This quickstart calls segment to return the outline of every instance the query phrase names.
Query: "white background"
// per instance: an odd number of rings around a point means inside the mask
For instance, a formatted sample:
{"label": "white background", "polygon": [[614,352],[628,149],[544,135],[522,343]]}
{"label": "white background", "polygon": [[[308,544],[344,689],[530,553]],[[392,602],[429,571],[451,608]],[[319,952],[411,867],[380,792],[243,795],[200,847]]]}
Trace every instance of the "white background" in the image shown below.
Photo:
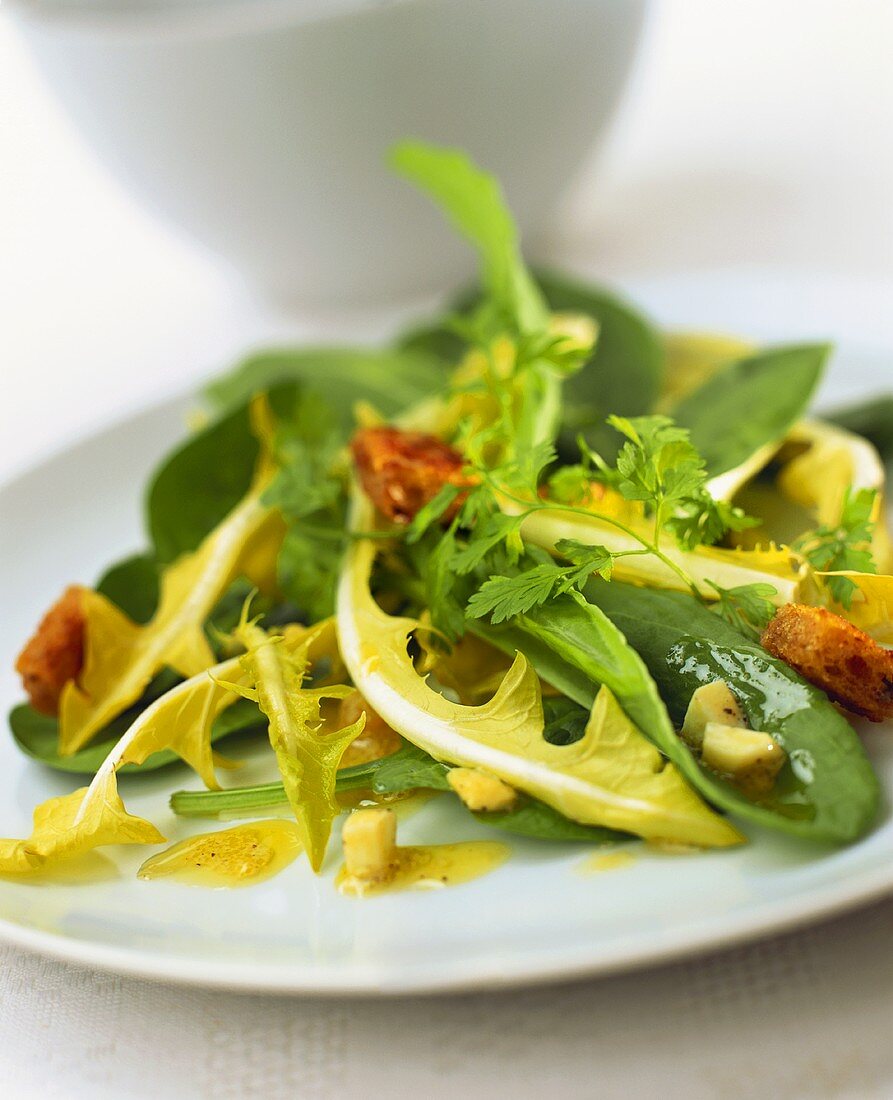
{"label": "white background", "polygon": [[[697,962],[571,988],[437,1001],[366,1004],[278,1001],[174,990],[83,972],[0,948],[0,1095],[13,1097],[200,1096],[326,1097],[356,1092],[502,1097],[561,1091],[568,1096],[893,1096],[893,1049],[888,1039],[893,992],[893,905],[884,903],[832,924]],[[765,291],[803,284],[803,299],[773,302],[780,318],[789,310],[823,336],[856,319],[868,342],[890,333],[893,281],[893,6],[884,0],[666,0],[657,6],[639,71],[609,149],[578,188],[548,246],[552,257],[633,287],[676,272],[772,271]],[[92,161],[35,77],[16,39],[0,22],[0,476],[158,394],[183,387],[274,334],[334,331],[333,318],[285,319],[265,313],[213,260],[146,217]],[[699,303],[683,302],[675,321],[694,323]],[[381,318],[363,317],[350,325],[376,331]],[[847,301],[826,288],[848,285]]]}

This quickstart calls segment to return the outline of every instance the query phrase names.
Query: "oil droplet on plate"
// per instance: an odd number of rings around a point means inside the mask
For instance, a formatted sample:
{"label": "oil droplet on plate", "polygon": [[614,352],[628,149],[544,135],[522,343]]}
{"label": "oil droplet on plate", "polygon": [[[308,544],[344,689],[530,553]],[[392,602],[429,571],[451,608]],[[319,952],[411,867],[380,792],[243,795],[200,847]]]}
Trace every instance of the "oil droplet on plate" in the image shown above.
{"label": "oil droplet on plate", "polygon": [[382,806],[392,810],[399,822],[415,815],[431,800],[443,794],[443,791],[430,789],[418,789],[390,794],[377,794],[369,788],[337,793],[338,804],[344,809],[353,809],[377,806]]}
{"label": "oil droplet on plate", "polygon": [[578,866],[578,870],[583,873],[594,873],[614,870],[629,866],[635,862],[636,858],[633,853],[622,851],[594,852],[584,859]]}
{"label": "oil droplet on plate", "polygon": [[353,896],[366,896],[408,890],[434,890],[467,882],[491,872],[504,863],[510,854],[509,846],[500,842],[473,841],[452,844],[406,847],[397,848],[396,864],[388,878],[377,881],[368,881],[349,874],[343,865],[336,879],[336,886],[342,894]]}
{"label": "oil droplet on plate", "polygon": [[270,819],[191,837],[146,860],[139,869],[138,877],[142,879],[175,878],[184,884],[214,888],[247,886],[269,879],[290,864],[300,854],[302,847],[295,821]]}

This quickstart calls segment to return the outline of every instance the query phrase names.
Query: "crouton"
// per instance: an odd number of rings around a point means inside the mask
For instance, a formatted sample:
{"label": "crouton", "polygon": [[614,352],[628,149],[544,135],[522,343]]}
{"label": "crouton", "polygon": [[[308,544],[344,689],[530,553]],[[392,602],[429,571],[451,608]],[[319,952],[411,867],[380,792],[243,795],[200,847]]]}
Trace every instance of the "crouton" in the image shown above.
{"label": "crouton", "polygon": [[85,619],[82,608],[82,589],[78,586],[70,586],[44,616],[35,633],[18,656],[15,667],[22,679],[23,686],[34,709],[44,714],[54,715],[58,713],[60,697],[65,684],[79,675],[83,664]]}
{"label": "crouton", "polygon": [[833,699],[852,712],[877,722],[893,717],[893,654],[844,618],[826,609],[794,604],[783,607],[765,629],[761,640],[763,647],[789,665],[809,681],[824,690]]}
{"label": "crouton", "polygon": [[[445,483],[467,488],[472,483],[463,473],[464,459],[460,453],[434,436],[418,432],[403,431],[390,427],[372,427],[358,430],[351,443],[351,451],[362,487],[381,513],[396,523],[408,524],[422,507],[435,497]],[[463,499],[459,495],[443,518],[448,521],[453,518]]]}

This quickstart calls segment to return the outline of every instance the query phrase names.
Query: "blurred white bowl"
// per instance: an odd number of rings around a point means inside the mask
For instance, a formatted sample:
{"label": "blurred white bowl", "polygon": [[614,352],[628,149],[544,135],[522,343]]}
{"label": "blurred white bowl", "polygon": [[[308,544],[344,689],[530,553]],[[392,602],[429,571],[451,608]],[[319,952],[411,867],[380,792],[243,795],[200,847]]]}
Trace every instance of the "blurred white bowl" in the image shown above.
{"label": "blurred white bowl", "polygon": [[501,178],[525,236],[542,230],[577,169],[589,159],[605,130],[625,82],[640,34],[645,0],[36,0],[12,0],[11,9],[48,83],[104,161],[145,202],[226,259],[266,295],[292,303],[355,303],[443,288],[470,271],[469,254],[447,232],[426,202],[385,170],[384,153],[395,140],[408,136],[461,146]]}

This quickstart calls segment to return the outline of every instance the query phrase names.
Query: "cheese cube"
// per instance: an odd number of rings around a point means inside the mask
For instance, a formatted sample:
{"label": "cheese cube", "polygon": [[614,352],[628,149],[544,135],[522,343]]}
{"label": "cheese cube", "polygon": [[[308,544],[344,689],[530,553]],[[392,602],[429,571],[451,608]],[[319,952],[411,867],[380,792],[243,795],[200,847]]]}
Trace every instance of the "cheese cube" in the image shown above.
{"label": "cheese cube", "polygon": [[342,841],[347,872],[354,877],[369,881],[380,881],[390,877],[397,865],[396,831],[396,817],[391,810],[384,808],[365,808],[354,811],[347,819],[342,830]]}
{"label": "cheese cube", "polygon": [[517,797],[514,789],[495,776],[473,769],[457,767],[450,770],[447,775],[449,784],[469,810],[476,812],[493,812],[509,809],[514,803]]}
{"label": "cheese cube", "polygon": [[706,725],[711,722],[719,723],[729,726],[745,727],[748,723],[738,702],[728,685],[721,679],[697,688],[691,697],[682,728],[682,737],[690,745],[696,748],[701,746]]}
{"label": "cheese cube", "polygon": [[715,722],[708,722],[703,732],[702,751],[702,761],[718,771],[730,776],[733,780],[753,793],[759,794],[771,790],[777,776],[786,759],[786,754],[779,744],[767,733]]}

